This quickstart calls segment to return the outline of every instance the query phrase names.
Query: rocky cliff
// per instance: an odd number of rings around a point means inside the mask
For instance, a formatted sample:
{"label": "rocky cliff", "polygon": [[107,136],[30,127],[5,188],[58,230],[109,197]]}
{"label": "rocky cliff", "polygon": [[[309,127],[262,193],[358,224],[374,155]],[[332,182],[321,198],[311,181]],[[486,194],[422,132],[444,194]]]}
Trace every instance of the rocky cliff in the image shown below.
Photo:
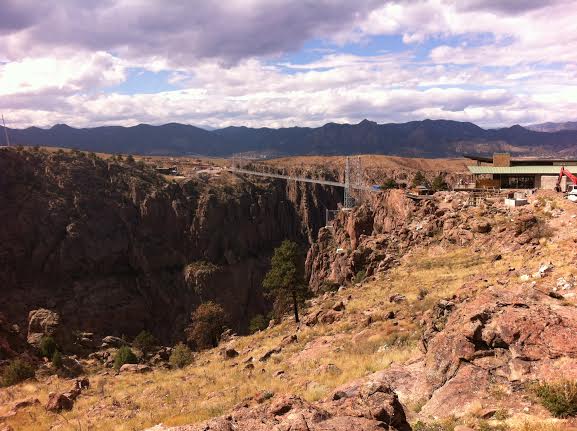
{"label": "rocky cliff", "polygon": [[8,321],[24,327],[29,311],[43,307],[60,314],[62,325],[75,332],[91,332],[97,335],[133,335],[146,328],[166,343],[180,336],[192,310],[202,301],[215,300],[223,305],[235,330],[242,330],[252,315],[265,309],[260,286],[272,249],[283,239],[290,238],[305,244],[311,241],[324,223],[325,207],[335,207],[338,200],[337,191],[317,186],[289,184],[281,181],[256,183],[225,174],[211,179],[190,179],[180,182],[169,182],[143,164],[106,160],[81,153],[1,150],[0,157],[0,282],[3,287],[0,308]]}

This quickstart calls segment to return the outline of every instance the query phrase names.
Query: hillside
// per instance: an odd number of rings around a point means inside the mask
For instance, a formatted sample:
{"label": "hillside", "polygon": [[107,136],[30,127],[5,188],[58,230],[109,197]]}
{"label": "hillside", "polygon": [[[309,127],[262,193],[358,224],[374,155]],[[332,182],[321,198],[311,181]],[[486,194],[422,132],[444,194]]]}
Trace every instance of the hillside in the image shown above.
{"label": "hillside", "polygon": [[573,131],[577,130],[577,122],[573,121],[569,121],[567,122],[559,122],[561,123],[549,122],[543,123],[526,126],[527,129],[540,132],[556,132],[560,131],[569,130]]}
{"label": "hillside", "polygon": [[265,128],[230,127],[212,131],[208,131],[192,126],[172,123],[161,126],[140,125],[132,127],[101,127],[89,129],[75,129],[61,124],[48,129],[31,128],[18,130],[8,129],[13,144],[36,146],[51,146],[110,153],[126,153],[156,155],[187,155],[228,156],[241,153],[256,156],[375,154],[430,158],[435,157],[459,157],[466,153],[490,154],[496,151],[506,151],[519,155],[550,155],[577,156],[577,131],[566,130],[550,133],[529,130],[519,126],[500,129],[485,130],[471,123],[442,120],[415,121],[399,124],[379,124],[365,120],[355,125],[329,123],[321,127],[313,128],[298,127],[273,129]]}
{"label": "hillside", "polygon": [[[466,192],[437,192],[431,200],[411,201],[401,189],[375,193],[353,211],[340,211],[329,226],[323,226],[325,205],[335,203],[341,197],[324,188],[237,177],[229,174],[193,175],[173,181],[138,162],[74,152],[0,149],[1,216],[5,222],[0,229],[0,279],[4,288],[0,303],[0,368],[5,369],[19,357],[35,366],[35,377],[0,389],[0,430],[43,430],[266,431],[271,430],[346,431],[354,430],[429,431],[563,431],[573,427],[575,393],[555,385],[577,382],[577,275],[574,255],[576,206],[556,193],[539,191],[524,208],[505,208],[502,195],[488,196],[477,206],[471,206]],[[259,286],[274,245],[289,237],[308,249],[305,268],[311,295],[298,326],[289,314],[249,333],[246,322],[269,307]],[[193,362],[179,369],[170,359],[190,312],[207,298],[221,304],[231,316],[231,330],[223,331],[217,347],[193,352]],[[61,367],[40,358],[38,341],[49,334],[55,338],[64,356]],[[125,342],[132,346],[138,363],[113,368],[114,359]],[[134,336],[143,328],[155,333],[158,344],[141,351]],[[285,169],[315,165],[317,158],[286,160]],[[368,162],[396,165],[410,161],[375,157]],[[445,162],[417,161],[414,166],[436,168]],[[339,161],[327,157],[327,169]]]}

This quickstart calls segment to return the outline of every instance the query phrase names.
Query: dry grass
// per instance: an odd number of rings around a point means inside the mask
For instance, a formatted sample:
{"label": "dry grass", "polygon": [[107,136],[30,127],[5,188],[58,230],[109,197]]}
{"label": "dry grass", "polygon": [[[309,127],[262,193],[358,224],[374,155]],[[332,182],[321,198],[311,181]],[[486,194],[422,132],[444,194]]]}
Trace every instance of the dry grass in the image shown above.
{"label": "dry grass", "polygon": [[[265,352],[279,345],[284,337],[295,332],[294,324],[289,319],[268,330],[235,339],[232,344],[241,355],[233,360],[222,361],[218,348],[200,353],[195,363],[182,370],[159,370],[143,375],[91,375],[91,388],[80,397],[72,411],[57,415],[46,412],[42,405],[27,409],[7,421],[14,429],[21,430],[138,430],[160,423],[176,425],[198,422],[224,413],[243,399],[268,391],[275,393],[294,393],[312,401],[325,397],[335,388],[350,381],[388,367],[392,362],[403,362],[419,354],[416,344],[419,334],[418,317],[441,298],[452,296],[465,281],[482,276],[491,283],[511,265],[523,265],[523,256],[505,254],[502,261],[492,262],[489,257],[464,248],[451,250],[431,249],[408,255],[399,267],[392,270],[382,279],[369,282],[358,288],[350,288],[332,295],[334,301],[346,300],[351,295],[343,318],[329,325],[320,324],[299,329],[297,342],[289,345],[266,362],[257,361]],[[0,404],[7,406],[14,400],[33,396],[39,398],[42,404],[46,403],[48,391],[66,390],[71,383],[55,378],[37,383],[31,382],[0,390]],[[391,304],[388,297],[394,293],[402,293],[408,299],[400,304]],[[390,309],[402,316],[396,322],[382,318]],[[245,363],[250,357],[254,358],[255,370],[245,370]],[[367,326],[367,313],[374,317],[372,325]],[[424,289],[428,292],[423,300],[418,293]],[[312,308],[323,306],[320,302]]]}

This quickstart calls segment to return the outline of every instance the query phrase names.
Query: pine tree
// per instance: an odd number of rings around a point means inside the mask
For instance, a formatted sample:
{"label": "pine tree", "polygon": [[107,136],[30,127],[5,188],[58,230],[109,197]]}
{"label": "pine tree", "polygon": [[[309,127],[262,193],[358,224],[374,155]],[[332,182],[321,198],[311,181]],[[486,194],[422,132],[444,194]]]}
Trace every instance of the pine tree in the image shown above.
{"label": "pine tree", "polygon": [[412,184],[413,187],[422,186],[428,186],[428,182],[426,178],[422,172],[421,171],[417,171],[413,179]]}
{"label": "pine tree", "polygon": [[294,315],[295,322],[299,323],[299,307],[304,301],[308,295],[308,287],[304,278],[304,260],[297,244],[286,239],[275,251],[271,259],[271,269],[266,275],[263,283],[263,287],[272,293],[275,300],[275,305],[276,317],[290,307],[291,303]]}

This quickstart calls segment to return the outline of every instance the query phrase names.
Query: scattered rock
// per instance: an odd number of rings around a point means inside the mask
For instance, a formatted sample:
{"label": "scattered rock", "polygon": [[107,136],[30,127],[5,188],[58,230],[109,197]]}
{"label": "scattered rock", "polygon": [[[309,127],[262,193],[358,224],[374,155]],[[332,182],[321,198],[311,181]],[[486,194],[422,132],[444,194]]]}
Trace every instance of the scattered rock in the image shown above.
{"label": "scattered rock", "polygon": [[127,344],[123,339],[118,337],[112,336],[107,336],[102,339],[102,346],[100,346],[104,349],[112,347],[115,348],[119,348]]}
{"label": "scattered rock", "polygon": [[389,302],[394,303],[400,303],[406,301],[406,297],[404,295],[400,294],[394,294],[389,297]]}
{"label": "scattered rock", "polygon": [[298,340],[298,338],[296,334],[290,334],[292,335],[285,336],[282,340],[280,344],[281,347],[285,347],[286,346],[297,342]]}
{"label": "scattered rock", "polygon": [[342,302],[344,301],[341,301],[337,303],[332,307],[332,310],[337,312],[344,311],[345,309],[345,304]]}
{"label": "scattered rock", "polygon": [[[263,431],[278,430],[307,431],[381,431],[385,430],[396,431],[410,431],[410,427],[406,419],[404,411],[394,392],[384,386],[373,386],[369,384],[360,386],[354,389],[342,391],[342,398],[335,394],[327,399],[316,403],[310,403],[297,396],[285,396],[273,399],[273,393],[260,394],[251,400],[238,406],[230,413],[202,424],[182,427],[178,427],[178,431],[225,431],[238,430]],[[157,426],[147,431],[161,431],[176,429]]]}
{"label": "scattered rock", "polygon": [[261,362],[266,362],[272,355],[280,353],[282,349],[281,347],[276,347],[278,348],[274,348],[266,352],[259,360]]}
{"label": "scattered rock", "polygon": [[238,351],[231,347],[227,347],[222,350],[222,354],[225,359],[231,359],[236,357],[240,355],[239,354]]}
{"label": "scattered rock", "polygon": [[491,225],[489,222],[485,221],[477,221],[479,222],[474,222],[471,226],[472,230],[477,233],[484,233],[482,234],[489,233],[491,230]]}
{"label": "scattered rock", "polygon": [[46,406],[46,410],[53,412],[59,412],[63,410],[72,410],[74,403],[74,399],[62,393],[57,393],[51,392],[48,396],[48,401]]}
{"label": "scattered rock", "polygon": [[150,366],[142,364],[125,364],[120,367],[119,372],[122,373],[145,373],[150,372],[153,370]]}

